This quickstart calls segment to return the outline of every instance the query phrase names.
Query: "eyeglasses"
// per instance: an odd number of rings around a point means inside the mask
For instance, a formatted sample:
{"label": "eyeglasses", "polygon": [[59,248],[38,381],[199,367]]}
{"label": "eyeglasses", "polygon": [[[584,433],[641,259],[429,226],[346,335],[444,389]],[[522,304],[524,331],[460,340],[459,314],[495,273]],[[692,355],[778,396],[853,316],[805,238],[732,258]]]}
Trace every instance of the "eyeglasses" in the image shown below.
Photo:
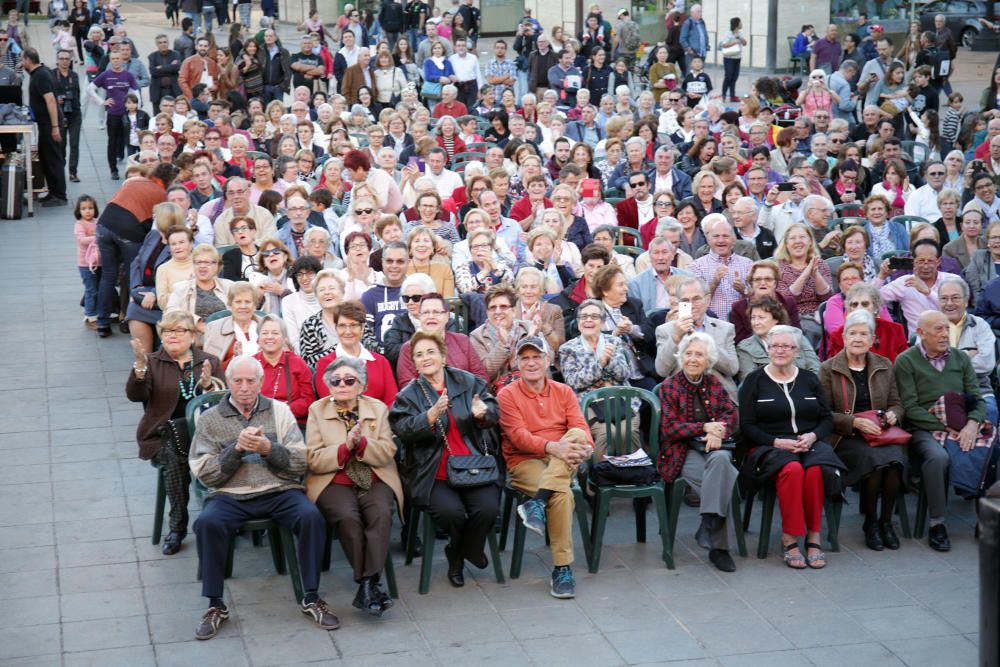
{"label": "eyeglasses", "polygon": [[363,209],[355,209],[355,213],[357,214],[364,215],[369,215],[373,214],[374,210],[374,209],[370,208],[367,208]]}
{"label": "eyeglasses", "polygon": [[359,379],[353,376],[346,376],[342,377],[338,376],[335,376],[329,380],[329,385],[334,387],[338,387],[342,384],[348,387],[351,387],[358,383]]}
{"label": "eyeglasses", "polygon": [[604,318],[599,314],[591,313],[586,314],[578,315],[578,320],[583,321],[600,321]]}
{"label": "eyeglasses", "polygon": [[976,186],[975,185],[975,190],[979,191],[980,190],[987,190],[995,186],[992,182],[988,182],[990,183],[983,183]]}
{"label": "eyeglasses", "polygon": [[487,310],[490,312],[504,312],[511,309],[512,306],[507,304],[497,304],[488,307]]}
{"label": "eyeglasses", "polygon": [[423,297],[423,295],[400,295],[400,300],[404,303],[418,303]]}
{"label": "eyeglasses", "polygon": [[928,171],[927,176],[932,177],[942,177],[946,175],[944,171],[932,171],[934,172],[929,172]]}
{"label": "eyeglasses", "polygon": [[286,208],[286,212],[301,212],[310,211],[309,207],[305,206],[298,206],[294,207],[290,207]]}
{"label": "eyeglasses", "polygon": [[655,206],[662,207],[668,207],[674,205],[668,200],[662,200],[654,203]]}
{"label": "eyeglasses", "polygon": [[283,254],[283,250],[279,248],[273,248],[261,252],[262,256],[267,257]]}
{"label": "eyeglasses", "polygon": [[315,277],[316,273],[312,271],[300,271],[293,276],[300,281],[300,282],[305,279],[309,279]]}
{"label": "eyeglasses", "polygon": [[487,243],[480,243],[470,246],[470,249],[475,250],[480,249],[490,249],[491,245]]}
{"label": "eyeglasses", "polygon": [[769,346],[769,349],[780,351],[789,351],[798,349],[798,346],[793,344],[774,344]]}
{"label": "eyeglasses", "polygon": [[229,195],[242,195],[247,193],[248,189],[243,188],[245,189],[229,189],[228,192]]}
{"label": "eyeglasses", "polygon": [[361,330],[362,326],[360,323],[354,322],[340,322],[336,324],[336,330],[352,331]]}
{"label": "eyeglasses", "polygon": [[190,330],[186,328],[176,328],[172,329],[162,329],[162,335],[177,336],[181,336],[190,333]]}
{"label": "eyeglasses", "polygon": [[[988,242],[1000,242],[1000,237],[996,236],[990,236],[987,238]],[[969,221],[973,223],[975,222],[973,221]]]}
{"label": "eyeglasses", "polygon": [[755,284],[770,283],[774,283],[777,281],[772,277],[757,277],[752,279],[751,283]]}
{"label": "eyeglasses", "polygon": [[439,316],[437,317],[443,316],[448,314],[447,311],[441,310],[421,310],[419,314],[422,316],[424,315]]}
{"label": "eyeglasses", "polygon": [[368,250],[368,245],[362,241],[357,243],[353,243],[347,247],[348,251],[355,250]]}
{"label": "eyeglasses", "polygon": [[256,228],[252,228],[245,225],[237,227],[236,227],[231,230],[234,233],[244,233]]}
{"label": "eyeglasses", "polygon": [[848,305],[851,309],[862,308],[868,309],[872,307],[872,303],[869,299],[864,301],[851,301]]}
{"label": "eyeglasses", "polygon": [[694,297],[688,298],[682,298],[678,301],[682,302],[699,303],[704,302],[705,298],[702,294]]}

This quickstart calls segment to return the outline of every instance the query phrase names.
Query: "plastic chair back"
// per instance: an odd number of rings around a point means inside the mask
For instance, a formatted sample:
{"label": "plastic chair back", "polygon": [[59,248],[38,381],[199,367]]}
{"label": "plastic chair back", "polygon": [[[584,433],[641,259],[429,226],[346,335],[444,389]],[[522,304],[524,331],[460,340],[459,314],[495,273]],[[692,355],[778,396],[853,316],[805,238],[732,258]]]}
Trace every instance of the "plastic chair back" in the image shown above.
{"label": "plastic chair back", "polygon": [[650,412],[651,417],[645,433],[639,432],[647,453],[655,463],[659,450],[658,436],[660,425],[660,405],[656,396],[644,389],[632,387],[605,387],[588,392],[581,397],[581,409],[586,419],[588,409],[593,404],[599,402],[604,413],[603,421],[607,430],[607,456],[618,456],[633,453],[632,442],[633,423],[640,420],[641,410],[634,410],[632,406],[633,399],[639,399]]}
{"label": "plastic chair back", "polygon": [[930,223],[927,219],[920,216],[900,215],[892,218],[890,222],[897,222],[903,225],[907,232],[910,232],[915,224],[922,223]]}

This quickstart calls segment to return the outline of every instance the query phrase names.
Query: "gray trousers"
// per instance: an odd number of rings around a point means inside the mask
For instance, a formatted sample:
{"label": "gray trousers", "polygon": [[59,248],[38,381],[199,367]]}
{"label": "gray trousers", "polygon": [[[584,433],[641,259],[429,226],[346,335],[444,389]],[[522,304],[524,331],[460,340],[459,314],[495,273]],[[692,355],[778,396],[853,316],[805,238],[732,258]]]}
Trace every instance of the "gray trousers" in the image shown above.
{"label": "gray trousers", "polygon": [[908,449],[912,465],[920,465],[922,483],[928,500],[929,516],[934,519],[942,519],[945,513],[946,501],[946,477],[950,461],[947,452],[937,440],[933,438],[929,432],[921,430],[914,430]]}
{"label": "gray trousers", "polygon": [[[710,452],[707,456],[693,449],[689,449],[680,475],[701,497],[700,510],[701,514],[714,514],[728,518],[734,485],[739,473],[732,463],[732,455],[731,451],[717,450]],[[729,550],[729,523],[727,519],[712,535],[712,547],[718,549]]]}

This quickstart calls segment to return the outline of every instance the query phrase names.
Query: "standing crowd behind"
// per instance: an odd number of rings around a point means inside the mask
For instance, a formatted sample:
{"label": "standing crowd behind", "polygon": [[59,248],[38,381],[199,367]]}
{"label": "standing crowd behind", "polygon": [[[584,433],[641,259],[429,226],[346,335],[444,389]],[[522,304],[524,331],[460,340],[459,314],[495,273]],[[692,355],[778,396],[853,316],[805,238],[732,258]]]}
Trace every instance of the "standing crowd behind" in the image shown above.
{"label": "standing crowd behind", "polygon": [[[476,53],[481,14],[468,0],[444,14],[419,1],[384,0],[378,13],[348,6],[334,24],[311,14],[296,45],[280,43],[266,2],[259,32],[248,34],[250,4],[238,3],[228,28],[211,29],[227,13],[199,0],[166,6],[181,36],[159,35],[143,60],[113,0],[76,1],[65,17],[77,42],[59,37],[56,69],[42,65],[37,50],[21,44],[17,11],[0,34],[0,76],[29,72],[32,109],[52,156],[68,145],[70,180],[75,181],[82,104],[102,106],[110,178],[123,181],[109,202],[79,196],[74,211],[86,325],[102,338],[128,333],[135,358],[126,394],[145,408],[137,433],[141,457],[162,469],[171,513],[163,553],[178,553],[188,532],[188,489],[192,476],[209,490],[195,526],[207,608],[195,636],[208,640],[228,617],[222,585],[229,538],[249,518],[272,517],[296,533],[304,612],[328,631],[340,622],[317,592],[327,525],[335,528],[358,585],[354,607],[379,617],[394,603],[382,586],[393,514],[410,521],[423,510],[447,538],[448,581],[460,588],[466,562],[483,569],[505,482],[521,493],[517,512],[525,527],[550,539],[553,597],[572,598],[574,487],[579,476],[586,498],[622,440],[610,418],[625,400],[646,419],[659,407],[650,454],[657,483],[686,482],[702,517],[696,538],[718,571],[736,570],[729,549],[733,485],[774,490],[781,511],[782,561],[794,569],[825,567],[820,527],[824,502],[841,502],[847,486],[860,490],[865,544],[875,551],[900,548],[892,516],[905,488],[926,497],[930,548],[950,550],[945,518],[948,485],[967,498],[982,494],[984,463],[996,445],[996,334],[1000,326],[1000,66],[976,106],[949,90],[946,66],[958,53],[944,25],[897,44],[865,21],[842,40],[835,25],[820,39],[809,25],[794,43],[811,70],[804,80],[758,77],[743,98],[735,95],[746,40],[739,17],[711,44],[699,4],[667,14],[662,41],[645,49],[627,9],[610,20],[595,3],[576,36],[526,16],[482,67]],[[226,387],[224,399],[201,415],[187,453],[160,435],[199,394]],[[66,204],[64,164],[46,165],[50,207]],[[716,88],[703,66],[713,48],[722,53],[724,81]],[[627,394],[579,406],[589,391],[626,387]],[[641,442],[638,419],[629,442]]]}

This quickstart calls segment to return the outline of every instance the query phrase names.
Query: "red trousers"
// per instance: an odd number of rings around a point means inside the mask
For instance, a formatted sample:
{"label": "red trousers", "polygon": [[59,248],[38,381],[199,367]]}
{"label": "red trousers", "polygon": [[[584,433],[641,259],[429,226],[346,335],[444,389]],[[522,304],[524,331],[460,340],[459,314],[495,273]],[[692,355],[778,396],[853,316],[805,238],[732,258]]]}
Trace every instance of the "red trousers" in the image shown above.
{"label": "red trousers", "polygon": [[785,534],[796,536],[805,536],[807,531],[816,532],[821,531],[822,513],[824,506],[824,488],[821,468],[815,465],[805,470],[797,460],[785,465],[777,475],[776,484],[777,496],[782,519],[782,529]]}

